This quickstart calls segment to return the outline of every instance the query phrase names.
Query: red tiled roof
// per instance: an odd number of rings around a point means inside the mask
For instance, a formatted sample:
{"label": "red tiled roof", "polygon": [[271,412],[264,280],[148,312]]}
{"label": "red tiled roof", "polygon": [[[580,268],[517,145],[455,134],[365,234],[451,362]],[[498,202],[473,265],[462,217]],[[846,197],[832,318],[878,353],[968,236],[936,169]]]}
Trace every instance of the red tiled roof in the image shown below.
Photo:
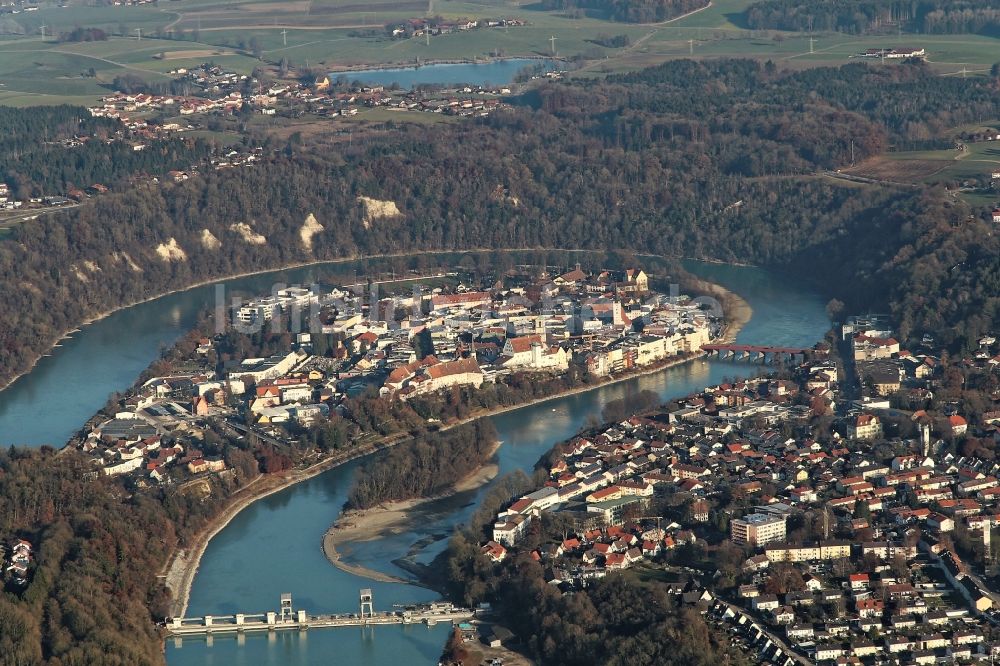
{"label": "red tiled roof", "polygon": [[541,344],[542,340],[540,335],[530,335],[507,339],[510,343],[512,351],[516,353],[523,353],[531,350],[533,344],[537,343]]}
{"label": "red tiled roof", "polygon": [[474,358],[466,358],[453,361],[440,363],[427,368],[427,375],[434,379],[460,374],[481,373],[480,367]]}

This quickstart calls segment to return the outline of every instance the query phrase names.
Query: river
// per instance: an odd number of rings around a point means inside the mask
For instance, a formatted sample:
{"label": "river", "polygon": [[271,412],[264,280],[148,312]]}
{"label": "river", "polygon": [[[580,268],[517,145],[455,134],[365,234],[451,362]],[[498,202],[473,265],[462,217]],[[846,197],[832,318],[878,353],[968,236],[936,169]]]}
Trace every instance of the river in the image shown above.
{"label": "river", "polygon": [[[320,550],[320,539],[343,505],[357,462],[327,472],[258,502],[244,511],[208,545],[192,590],[187,615],[228,614],[238,611],[259,612],[276,608],[281,592],[291,592],[296,605],[312,612],[350,612],[357,608],[359,588],[372,587],[377,610],[390,610],[394,604],[434,599],[434,593],[416,586],[368,581],[331,567]],[[241,640],[217,637],[209,647],[204,639],[168,640],[167,655],[170,666],[218,664],[345,664],[373,666],[436,664],[449,627],[410,626],[357,630],[319,630],[300,635],[251,636]],[[701,360],[675,368],[492,417],[503,443],[496,456],[501,475],[516,469],[529,469],[554,443],[572,436],[609,401],[645,389],[657,391],[664,399],[681,396],[729,377],[748,373],[751,368],[726,362]],[[741,342],[807,347],[821,339],[828,325],[821,296],[759,269],[692,263],[686,268],[741,294],[754,309],[754,316],[738,336]],[[391,562],[408,554],[418,561],[427,562],[444,546],[444,538],[454,525],[466,519],[488,487],[436,502],[431,513],[403,533],[341,549],[345,561],[400,576],[407,576]],[[418,542],[430,544],[420,550],[412,547]]]}
{"label": "river", "polygon": [[[372,587],[377,610],[389,610],[393,604],[427,601],[437,597],[431,591],[411,585],[371,582],[331,567],[320,549],[320,539],[343,505],[357,461],[258,501],[240,514],[210,542],[193,586],[188,611],[189,616],[273,610],[282,592],[291,592],[296,606],[312,612],[349,612],[356,609],[358,589]],[[162,348],[191,327],[201,311],[214,306],[215,287],[205,286],[165,296],[115,313],[76,332],[29,373],[0,393],[0,444],[60,445],[105,403],[109,393],[126,389]],[[171,666],[226,664],[345,664],[371,666],[435,664],[449,630],[444,626],[428,628],[421,625],[360,630],[320,630],[301,635],[289,634],[206,639],[168,640],[167,657]],[[528,469],[555,443],[573,435],[609,401],[648,388],[667,398],[683,395],[728,377],[750,372],[749,366],[701,360],[675,368],[492,417],[503,443],[496,455],[501,474],[517,469]],[[708,280],[718,282],[742,295],[754,309],[754,316],[738,336],[741,342],[809,346],[821,338],[827,326],[822,298],[797,283],[757,269],[691,262],[685,267]],[[427,562],[441,549],[452,526],[467,519],[483,489],[437,502],[419,523],[401,534],[342,549],[345,561],[406,577],[391,561],[409,554],[417,561]],[[225,281],[228,291],[256,295],[268,291],[274,283],[303,284],[334,274],[349,276],[365,267],[357,262],[338,262]],[[428,545],[410,552],[417,541]]]}
{"label": "river", "polygon": [[[157,356],[161,349],[170,345],[194,326],[200,313],[215,308],[216,285],[207,285],[171,294],[118,311],[73,333],[48,355],[39,360],[35,368],[0,393],[0,445],[52,446],[60,447],[103,406],[112,392],[126,390]],[[352,281],[365,272],[365,262],[342,261],[265,273],[223,281],[228,295],[258,296],[268,293],[276,283],[306,285],[338,275]]]}

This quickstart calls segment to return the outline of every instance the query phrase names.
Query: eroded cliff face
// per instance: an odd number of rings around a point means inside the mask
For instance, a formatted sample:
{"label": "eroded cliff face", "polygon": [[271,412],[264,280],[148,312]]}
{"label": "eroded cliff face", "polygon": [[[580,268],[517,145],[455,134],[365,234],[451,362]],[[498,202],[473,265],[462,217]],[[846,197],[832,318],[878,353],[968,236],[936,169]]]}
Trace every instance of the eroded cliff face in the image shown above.
{"label": "eroded cliff face", "polygon": [[299,233],[303,249],[308,252],[311,252],[313,247],[313,237],[318,234],[324,231],[324,227],[318,222],[313,213],[309,213],[302,226]]}
{"label": "eroded cliff face", "polygon": [[380,200],[364,196],[359,196],[358,200],[362,207],[363,211],[363,225],[365,229],[369,229],[372,222],[382,219],[393,218],[403,216],[395,202],[390,200]]}

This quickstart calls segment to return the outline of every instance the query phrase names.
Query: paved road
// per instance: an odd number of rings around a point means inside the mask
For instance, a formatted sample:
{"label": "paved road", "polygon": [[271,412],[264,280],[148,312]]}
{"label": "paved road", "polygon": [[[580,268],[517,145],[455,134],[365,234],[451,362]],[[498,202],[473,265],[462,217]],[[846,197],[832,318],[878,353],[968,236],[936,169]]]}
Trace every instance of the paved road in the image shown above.
{"label": "paved road", "polygon": [[768,629],[762,621],[747,609],[729,602],[717,596],[715,599],[729,608],[735,613],[745,615],[755,621],[765,635],[775,644],[780,647],[785,654],[803,666],[814,666],[814,663],[791,647],[784,639],[778,636]]}

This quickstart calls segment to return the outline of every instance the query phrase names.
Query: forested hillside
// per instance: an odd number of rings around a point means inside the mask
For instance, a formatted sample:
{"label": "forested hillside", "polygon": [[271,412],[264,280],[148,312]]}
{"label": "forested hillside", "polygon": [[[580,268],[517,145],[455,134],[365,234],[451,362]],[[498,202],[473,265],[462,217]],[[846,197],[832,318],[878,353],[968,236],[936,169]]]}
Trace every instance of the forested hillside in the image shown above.
{"label": "forested hillside", "polygon": [[[907,244],[896,225],[872,243],[854,244],[872,224],[884,224],[883,207],[913,197],[913,192],[847,184],[815,174],[876,153],[888,145],[933,139],[947,127],[977,117],[998,117],[998,95],[989,82],[937,77],[920,64],[883,69],[857,65],[787,74],[752,61],[680,62],[603,82],[548,85],[524,98],[522,107],[478,123],[433,127],[404,126],[389,136],[354,142],[339,154],[278,156],[261,166],[204,175],[181,184],[147,186],[104,197],[62,215],[20,227],[14,238],[0,245],[0,303],[7,315],[0,324],[0,380],[22,371],[63,332],[98,312],[201,280],[317,259],[435,249],[548,247],[641,249],[649,252],[781,266],[804,256],[818,257],[810,272],[834,274],[839,298],[870,298],[874,293],[854,276],[870,274]],[[401,214],[368,218],[359,196],[394,202]],[[926,212],[944,226],[963,221],[968,213],[937,204]],[[310,213],[324,228],[307,248],[301,240],[301,226]],[[907,300],[907,315],[916,327],[930,321]],[[845,260],[827,266],[824,259],[838,252]]]}
{"label": "forested hillside", "polygon": [[134,493],[123,499],[123,487],[109,479],[86,480],[83,474],[91,468],[86,456],[71,452],[59,456],[45,450],[0,453],[0,531],[6,535],[29,535],[39,547],[37,565],[31,582],[23,594],[0,594],[0,664],[94,664],[127,666],[162,663],[162,649],[153,619],[165,615],[170,597],[156,576],[164,556],[178,542],[179,532],[190,535],[204,524],[204,518],[219,509],[218,496],[199,501],[181,494]]}
{"label": "forested hillside", "polygon": [[[639,577],[612,573],[604,579],[597,579],[585,590],[566,595],[547,580],[544,565],[522,554],[494,566],[481,551],[479,534],[462,531],[453,536],[446,551],[435,563],[435,569],[442,571],[454,598],[473,605],[487,599],[498,606],[500,618],[522,639],[529,654],[546,666],[711,666],[721,663],[736,666],[752,663],[745,654],[729,645],[724,635],[712,629],[695,606],[681,606],[679,595],[668,593],[668,585],[656,579],[640,582]],[[528,535],[526,543],[542,543],[559,533],[557,527],[549,529],[545,525]]]}
{"label": "forested hillside", "polygon": [[[752,61],[736,60],[717,63],[711,67],[688,61],[614,77],[610,81],[627,84],[629,97],[622,107],[641,106],[652,113],[680,113],[710,123],[721,116],[726,122],[714,122],[716,132],[731,128],[732,118],[740,118],[752,111],[757,123],[751,130],[781,132],[774,137],[807,149],[811,138],[838,150],[826,160],[819,154],[812,161],[822,165],[843,164],[851,155],[843,149],[853,140],[856,147],[855,160],[884,150],[887,143],[899,151],[926,141],[940,138],[954,126],[994,117],[999,107],[996,81],[982,79],[975,81],[936,76],[925,63],[911,63],[896,67],[874,67],[866,63],[854,63],[835,68],[812,68],[789,74]],[[843,126],[824,128],[825,118],[816,117],[817,112],[830,114],[832,110],[854,114]]]}
{"label": "forested hillside", "polygon": [[[357,139],[333,153],[271,155],[258,166],[204,174],[183,182],[123,189],[56,216],[21,225],[0,247],[0,380],[25,369],[65,331],[102,311],[204,280],[312,260],[437,249],[568,248],[622,249],[786,267],[856,308],[892,308],[904,335],[931,331],[959,349],[996,324],[1000,244],[986,222],[944,192],[857,185],[828,177],[823,173],[895,146],[943,139],[945,129],[969,120],[1000,117],[995,81],[936,77],[921,64],[878,69],[857,65],[789,73],[755,61],[676,62],[611,80],[548,84],[520,99],[516,108],[481,121],[433,126],[405,125],[390,133]],[[23,663],[146,663],[162,661],[152,623],[165,612],[164,588],[154,579],[156,565],[176,539],[197,529],[218,506],[173,493],[160,497],[130,492],[105,480],[82,482],[77,458],[37,452],[0,455],[0,529],[30,535],[39,541],[38,572],[23,598],[0,598],[0,653]],[[529,580],[513,601],[560,622],[540,626],[537,649],[556,663],[590,663],[591,654],[562,653],[577,635],[610,663],[664,633],[677,638],[669,654],[655,653],[656,663],[719,663],[727,650],[712,641],[696,618],[681,618],[665,604],[631,615],[620,611],[638,592],[656,600],[662,591],[599,587],[585,599],[558,600]],[[13,130],[3,158],[27,149],[30,110],[6,112]],[[430,455],[413,469],[461,471],[455,459],[432,464]],[[323,229],[314,236],[302,232],[310,213]],[[341,431],[322,435],[335,448],[346,439]],[[54,154],[38,162],[47,169],[59,160]],[[537,577],[528,563],[518,575]],[[59,115],[51,121],[67,131]]]}
{"label": "forested hillside", "polygon": [[186,169],[208,156],[212,151],[212,146],[204,140],[172,138],[151,139],[131,136],[113,119],[94,117],[84,108],[66,106],[38,107],[28,111],[0,106],[0,182],[8,183],[15,198],[24,199],[46,195],[65,195],[70,188],[84,189],[96,183],[108,186],[126,185],[129,179],[161,175],[172,169]]}
{"label": "forested hillside", "polygon": [[440,433],[433,433],[409,443],[395,447],[383,456],[371,460],[360,468],[348,497],[347,507],[353,509],[366,509],[386,502],[433,496],[443,493],[484,465],[496,446],[496,430],[491,420],[484,419]]}
{"label": "forested hillside", "polygon": [[800,31],[836,31],[858,34],[873,32],[896,32],[900,29],[910,32],[920,32],[932,34],[954,34],[973,33],[996,34],[1000,29],[1000,7],[991,0],[848,0],[827,0],[820,2],[805,0],[761,0],[750,5],[746,11],[747,24],[753,29],[774,29]]}

